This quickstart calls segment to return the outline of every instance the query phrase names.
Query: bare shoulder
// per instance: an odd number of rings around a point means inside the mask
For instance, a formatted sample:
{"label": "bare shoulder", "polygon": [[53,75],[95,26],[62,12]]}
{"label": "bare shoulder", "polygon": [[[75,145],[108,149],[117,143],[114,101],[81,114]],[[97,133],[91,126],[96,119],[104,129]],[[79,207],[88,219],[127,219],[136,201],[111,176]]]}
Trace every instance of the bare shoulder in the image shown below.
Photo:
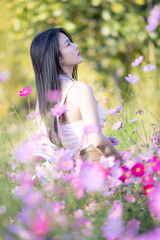
{"label": "bare shoulder", "polygon": [[75,93],[72,93],[76,95],[79,94],[77,95],[83,94],[80,96],[84,96],[85,94],[89,95],[87,94],[91,95],[89,94],[93,95],[93,91],[92,87],[88,84],[83,82],[76,82],[74,85],[73,92]]}

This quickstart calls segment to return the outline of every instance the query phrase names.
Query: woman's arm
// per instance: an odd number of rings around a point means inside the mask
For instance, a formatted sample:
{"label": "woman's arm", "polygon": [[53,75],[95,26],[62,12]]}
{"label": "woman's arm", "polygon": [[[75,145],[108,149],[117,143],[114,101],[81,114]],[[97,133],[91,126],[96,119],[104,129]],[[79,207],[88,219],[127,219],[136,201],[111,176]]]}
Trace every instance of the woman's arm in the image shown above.
{"label": "woman's arm", "polygon": [[97,131],[95,133],[89,134],[89,139],[93,145],[97,148],[97,150],[106,156],[114,155],[117,158],[121,159],[120,153],[119,153],[107,137],[103,134],[99,119],[96,100],[94,96],[92,88],[88,84],[80,82],[78,82],[75,87],[75,98],[77,102],[83,119],[85,126],[91,126],[89,125],[95,126]]}

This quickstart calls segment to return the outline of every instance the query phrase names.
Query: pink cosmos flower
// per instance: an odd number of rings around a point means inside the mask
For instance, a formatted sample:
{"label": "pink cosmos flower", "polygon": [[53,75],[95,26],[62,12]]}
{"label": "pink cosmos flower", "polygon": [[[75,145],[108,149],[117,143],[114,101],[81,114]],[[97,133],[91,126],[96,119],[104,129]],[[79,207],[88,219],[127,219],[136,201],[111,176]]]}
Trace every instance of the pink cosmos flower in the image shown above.
{"label": "pink cosmos flower", "polygon": [[153,158],[151,162],[152,166],[152,169],[155,173],[159,173],[160,171],[160,160],[157,160],[157,156],[153,156]]}
{"label": "pink cosmos flower", "polygon": [[114,219],[121,219],[122,215],[122,204],[120,200],[117,200],[116,202],[115,200],[110,210],[108,215],[108,219],[112,221]]}
{"label": "pink cosmos flower", "polygon": [[123,182],[132,175],[131,174],[131,173],[128,167],[124,166],[121,167],[122,171],[122,174],[119,179],[123,181]]}
{"label": "pink cosmos flower", "polygon": [[84,189],[89,192],[101,191],[103,189],[105,181],[105,177],[103,172],[98,165],[92,163],[86,162],[82,165],[82,166],[79,178],[82,185]]}
{"label": "pink cosmos flower", "polygon": [[152,215],[158,219],[159,221],[160,217],[160,190],[159,185],[157,185],[153,188],[152,188],[148,195],[148,205],[151,215]]}
{"label": "pink cosmos flower", "polygon": [[67,112],[69,110],[67,109],[65,104],[61,105],[62,104],[57,104],[52,108],[51,109],[51,113],[53,116],[60,117],[62,114]]}
{"label": "pink cosmos flower", "polygon": [[111,219],[113,220],[107,219],[102,227],[103,235],[107,240],[116,239],[123,233],[124,229],[123,220],[121,219]]}
{"label": "pink cosmos flower", "polygon": [[137,76],[134,75],[133,77],[132,74],[129,74],[128,77],[124,77],[126,78],[124,79],[130,83],[135,84],[139,79],[138,80]]}
{"label": "pink cosmos flower", "polygon": [[145,176],[144,176],[142,180],[142,183],[145,185],[150,185],[154,183],[154,181],[153,177],[149,174]]}
{"label": "pink cosmos flower", "polygon": [[111,108],[107,110],[106,114],[111,115],[113,115],[115,113],[116,109],[115,108]]}
{"label": "pink cosmos flower", "polygon": [[115,130],[119,130],[118,131],[122,128],[123,122],[117,121],[113,126],[112,128]]}
{"label": "pink cosmos flower", "polygon": [[115,163],[115,157],[113,156],[106,157],[102,156],[100,158],[100,166],[102,166],[102,168],[107,169],[113,167]]}
{"label": "pink cosmos flower", "polygon": [[71,181],[71,185],[73,186],[77,199],[81,199],[84,195],[84,190],[81,182],[79,178],[77,177],[73,178]]}
{"label": "pink cosmos flower", "polygon": [[59,201],[54,201],[53,206],[53,210],[54,214],[58,214],[60,211],[60,210],[65,208],[65,202],[63,201],[57,202]]}
{"label": "pink cosmos flower", "polygon": [[83,217],[84,212],[83,211],[82,209],[77,209],[79,210],[74,211],[74,216],[75,218],[79,218]]}
{"label": "pink cosmos flower", "polygon": [[103,100],[104,103],[107,103],[108,102],[108,98],[106,97],[104,97]]}
{"label": "pink cosmos flower", "polygon": [[129,151],[125,151],[121,153],[122,155],[123,160],[126,160],[131,158],[131,152]]}
{"label": "pink cosmos flower", "polygon": [[134,235],[135,237],[137,235],[139,231],[140,225],[141,224],[140,221],[134,218],[130,220],[127,222],[126,228],[126,232]]}
{"label": "pink cosmos flower", "polygon": [[145,66],[144,65],[143,70],[144,72],[153,71],[157,68],[153,65],[149,64]]}
{"label": "pink cosmos flower", "polygon": [[45,236],[48,232],[50,229],[50,222],[49,218],[46,214],[44,210],[40,209],[38,209],[37,214],[35,218],[31,223],[30,229],[32,233],[34,233],[35,236],[40,237],[40,238]]}
{"label": "pink cosmos flower", "polygon": [[132,168],[131,170],[133,175],[137,177],[140,177],[144,175],[144,165],[140,163],[136,163]]}
{"label": "pink cosmos flower", "polygon": [[68,171],[72,169],[73,169],[73,167],[74,163],[72,159],[64,159],[66,158],[62,159],[59,161],[59,168],[63,171]]}
{"label": "pink cosmos flower", "polygon": [[135,164],[135,160],[127,159],[125,162],[125,166],[129,168],[130,170]]}
{"label": "pink cosmos flower", "polygon": [[94,134],[92,133],[97,133],[97,127],[93,125],[88,125],[90,126],[85,126],[83,130],[85,135]]}
{"label": "pink cosmos flower", "polygon": [[128,195],[125,195],[125,200],[131,203],[134,203],[135,202],[135,198],[130,194],[126,194]]}
{"label": "pink cosmos flower", "polygon": [[154,8],[152,8],[150,12],[150,16],[147,18],[148,24],[146,28],[148,32],[153,32],[158,26],[160,22],[160,7],[157,5],[155,5]]}
{"label": "pink cosmos flower", "polygon": [[143,191],[144,195],[148,195],[154,186],[153,184],[151,184],[143,186]]}
{"label": "pink cosmos flower", "polygon": [[134,240],[159,240],[160,238],[160,227],[159,229],[158,227],[154,229],[149,231],[149,232],[142,234],[136,237]]}
{"label": "pink cosmos flower", "polygon": [[139,63],[140,65],[143,60],[143,56],[138,56],[140,57],[136,58],[134,62],[132,62],[132,67],[135,67],[139,65]]}
{"label": "pink cosmos flower", "polygon": [[20,91],[19,92],[19,96],[23,97],[27,96],[32,92],[32,88],[30,86],[26,86],[28,87],[24,88]]}
{"label": "pink cosmos flower", "polygon": [[26,117],[29,119],[35,118],[40,115],[39,114],[38,112],[33,112],[35,113],[31,113]]}

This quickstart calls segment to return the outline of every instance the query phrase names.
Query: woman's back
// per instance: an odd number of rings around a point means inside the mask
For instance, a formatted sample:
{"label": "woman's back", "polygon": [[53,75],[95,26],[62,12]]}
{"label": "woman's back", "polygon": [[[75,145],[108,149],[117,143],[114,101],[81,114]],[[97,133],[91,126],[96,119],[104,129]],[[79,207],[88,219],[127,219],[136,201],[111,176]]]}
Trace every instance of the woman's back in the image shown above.
{"label": "woman's back", "polygon": [[[90,111],[88,111],[88,118],[84,119],[82,115],[84,112],[81,113],[81,108],[82,110],[85,106],[79,104],[82,100],[80,99],[86,99],[86,103],[84,100],[84,104],[87,105],[87,93],[86,89],[91,88],[88,84],[81,82],[76,82],[75,80],[71,81],[71,80],[67,81],[67,79],[63,79],[62,84],[62,104],[65,103],[67,107],[68,111],[65,115],[65,121],[60,120],[61,141],[65,148],[77,150],[78,148],[82,138],[84,130],[84,127],[89,125],[87,123],[89,120]],[[95,105],[99,120],[99,125],[100,123],[101,128],[103,128],[105,121],[105,112],[104,110],[98,101],[94,98],[93,100]],[[93,143],[92,142],[87,136],[86,136],[85,136],[82,149],[86,148]],[[90,125],[94,125],[95,124],[90,124]]]}

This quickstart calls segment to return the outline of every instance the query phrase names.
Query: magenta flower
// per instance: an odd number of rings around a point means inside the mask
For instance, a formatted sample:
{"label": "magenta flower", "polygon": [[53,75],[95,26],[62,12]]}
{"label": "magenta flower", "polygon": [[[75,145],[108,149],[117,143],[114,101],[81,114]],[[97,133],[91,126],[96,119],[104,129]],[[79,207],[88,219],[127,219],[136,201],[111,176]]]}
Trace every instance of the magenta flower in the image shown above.
{"label": "magenta flower", "polygon": [[123,122],[117,121],[113,126],[112,128],[115,130],[119,130],[118,131],[122,128]]}
{"label": "magenta flower", "polygon": [[144,185],[143,188],[143,193],[144,195],[148,195],[152,189],[153,187],[154,189],[154,185],[152,184],[148,184],[150,185]]}
{"label": "magenta flower", "polygon": [[154,183],[154,181],[153,177],[149,174],[145,176],[144,176],[142,180],[142,183],[145,185],[149,185]]}
{"label": "magenta flower", "polygon": [[157,68],[153,65],[149,64],[145,66],[144,65],[143,70],[144,72],[153,71]]}
{"label": "magenta flower", "polygon": [[112,137],[108,137],[110,141],[111,141],[113,145],[118,145],[119,143],[119,142],[116,138]]}
{"label": "magenta flower", "polygon": [[59,117],[64,113],[65,113],[69,110],[67,109],[65,104],[61,105],[62,104],[56,104],[51,110],[52,115],[58,117]]}
{"label": "magenta flower", "polygon": [[160,171],[160,160],[157,160],[157,156],[153,156],[151,163],[152,165],[152,169],[155,173],[159,173]]}
{"label": "magenta flower", "polygon": [[134,75],[133,77],[132,74],[129,74],[128,77],[124,77],[126,78],[124,79],[130,83],[135,84],[139,79],[138,80],[137,76]]}
{"label": "magenta flower", "polygon": [[29,87],[31,86],[26,86],[28,87],[24,88],[20,91],[19,92],[19,96],[23,97],[27,96],[32,92],[32,88]]}
{"label": "magenta flower", "polygon": [[105,177],[103,172],[98,165],[92,164],[94,163],[85,162],[82,166],[81,171],[79,177],[81,183],[84,189],[89,192],[101,191],[103,189],[105,180]]}
{"label": "magenta flower", "polygon": [[132,62],[132,67],[135,67],[139,65],[139,63],[140,65],[143,60],[143,56],[139,56],[141,57],[136,58],[134,62]]}
{"label": "magenta flower", "polygon": [[131,170],[133,175],[137,177],[140,177],[144,175],[144,165],[140,163],[136,163],[132,168]]}
{"label": "magenta flower", "polygon": [[45,236],[48,232],[50,229],[50,221],[44,210],[40,209],[38,209],[37,214],[35,218],[31,223],[31,224],[30,228],[32,233],[36,236],[40,238]]}
{"label": "magenta flower", "polygon": [[131,174],[131,173],[128,167],[124,166],[121,167],[122,171],[122,174],[119,179],[123,181],[123,182],[132,175]]}
{"label": "magenta flower", "polygon": [[83,130],[85,135],[94,134],[92,133],[97,133],[97,129],[96,126],[92,125],[88,125],[90,126],[85,126]]}

